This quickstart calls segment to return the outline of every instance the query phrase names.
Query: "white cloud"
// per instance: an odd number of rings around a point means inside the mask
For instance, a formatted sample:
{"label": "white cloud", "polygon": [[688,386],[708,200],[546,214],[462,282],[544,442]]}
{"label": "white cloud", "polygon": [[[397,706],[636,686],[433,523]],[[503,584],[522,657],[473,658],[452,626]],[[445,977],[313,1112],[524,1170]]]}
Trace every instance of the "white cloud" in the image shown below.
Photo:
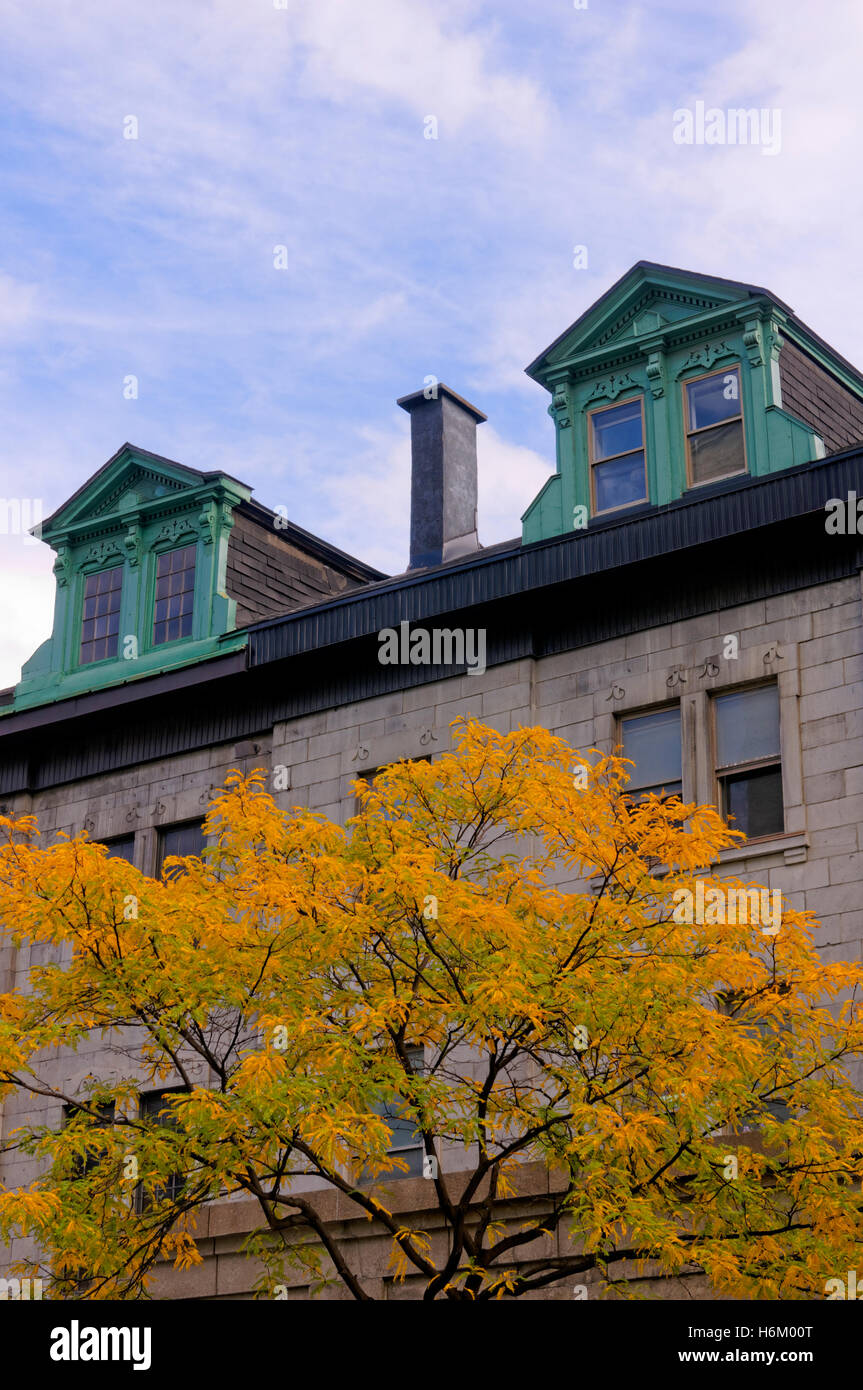
{"label": "white cloud", "polygon": [[[521,515],[555,469],[554,457],[544,458],[532,449],[511,443],[501,437],[488,422],[479,427],[477,439],[479,486],[479,534],[481,542],[487,545],[521,536]],[[553,450],[553,433],[550,429],[550,444]]]}
{"label": "white cloud", "polygon": [[51,634],[55,588],[52,566],[54,557],[47,546],[25,544],[20,536],[0,535],[0,570],[5,591],[14,595],[14,601],[5,601],[3,608],[3,622],[0,626],[0,689],[17,683],[22,665]]}

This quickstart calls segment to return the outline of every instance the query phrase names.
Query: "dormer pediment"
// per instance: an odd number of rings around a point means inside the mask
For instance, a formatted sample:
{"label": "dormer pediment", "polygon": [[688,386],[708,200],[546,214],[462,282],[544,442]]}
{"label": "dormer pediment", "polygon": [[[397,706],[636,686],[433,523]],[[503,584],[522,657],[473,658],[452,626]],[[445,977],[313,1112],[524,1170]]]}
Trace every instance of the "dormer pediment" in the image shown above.
{"label": "dormer pediment", "polygon": [[685,320],[693,320],[730,306],[737,306],[767,295],[767,291],[744,283],[698,276],[688,272],[642,262],[637,264],[541,354],[527,369],[527,374],[544,383],[553,372],[561,366],[599,353],[604,349],[635,342],[641,338],[648,340]]}
{"label": "dormer pediment", "polygon": [[50,542],[51,536],[90,521],[103,523],[115,515],[119,525],[123,517],[166,499],[180,499],[184,492],[192,493],[206,485],[221,481],[233,483],[239,496],[247,498],[251,495],[247,487],[218,472],[207,473],[182,465],[129,444],[125,445],[42,525],[42,538]]}

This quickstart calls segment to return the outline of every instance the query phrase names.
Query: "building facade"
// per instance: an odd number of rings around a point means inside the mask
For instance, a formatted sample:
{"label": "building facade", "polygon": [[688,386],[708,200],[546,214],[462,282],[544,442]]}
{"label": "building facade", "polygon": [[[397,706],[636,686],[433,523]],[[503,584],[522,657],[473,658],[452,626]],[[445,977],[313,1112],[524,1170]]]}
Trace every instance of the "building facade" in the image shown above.
{"label": "building facade", "polygon": [[[863,378],[767,290],[640,262],[527,369],[550,394],[558,466],[525,514],[518,539],[482,549],[476,535],[476,436],[485,416],[444,385],[400,400],[412,417],[411,566],[387,578],[256,503],[245,485],[221,473],[202,473],[126,445],[43,524],[42,537],[56,552],[57,595],[53,633],[25,666],[18,686],[0,694],[0,802],[4,813],[35,814],[45,837],[84,830],[153,875],[166,854],[197,851],[204,808],[231,768],[286,768],[277,799],[345,821],[355,810],[351,781],[395,760],[439,755],[450,747],[450,720],[469,712],[500,731],[540,723],[580,748],[622,746],[635,761],[634,788],[665,787],[734,815],[748,842],[723,853],[719,869],[778,889],[819,918],[824,959],[860,960],[863,943],[863,540],[856,531],[856,495],[863,497]],[[204,1265],[159,1276],[155,1289],[168,1297],[249,1297],[255,1272],[237,1250],[250,1220],[246,1203],[212,1205],[200,1233]],[[483,632],[482,656],[452,649],[436,664],[382,663],[380,633],[418,628]],[[412,1297],[386,1274],[389,1239],[320,1194],[343,1236],[362,1244],[361,1277],[376,1297]],[[107,1063],[97,1043],[56,1059],[56,1077],[69,1095]],[[510,1222],[547,1200],[554,1176],[525,1164],[523,1190],[504,1212]],[[0,989],[21,983],[40,954],[23,949],[0,960]],[[0,1153],[0,1180],[11,1187],[32,1179],[30,1163],[13,1152]],[[421,1177],[399,1181],[396,1202],[420,1211],[428,1197]],[[3,1146],[25,1114],[12,1099],[0,1115]],[[40,1121],[60,1125],[61,1109],[46,1101]],[[299,1281],[288,1297],[308,1296]]]}

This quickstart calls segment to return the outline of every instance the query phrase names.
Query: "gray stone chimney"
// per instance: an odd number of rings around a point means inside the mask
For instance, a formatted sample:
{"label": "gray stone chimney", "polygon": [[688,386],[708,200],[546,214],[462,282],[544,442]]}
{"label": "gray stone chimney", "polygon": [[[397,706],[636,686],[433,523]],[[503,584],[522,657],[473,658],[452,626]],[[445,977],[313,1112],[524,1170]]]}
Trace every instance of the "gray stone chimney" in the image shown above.
{"label": "gray stone chimney", "polygon": [[477,530],[477,475],[476,426],[488,418],[442,383],[399,399],[396,403],[411,414],[411,437],[412,451],[410,555],[409,569],[432,566],[479,549]]}

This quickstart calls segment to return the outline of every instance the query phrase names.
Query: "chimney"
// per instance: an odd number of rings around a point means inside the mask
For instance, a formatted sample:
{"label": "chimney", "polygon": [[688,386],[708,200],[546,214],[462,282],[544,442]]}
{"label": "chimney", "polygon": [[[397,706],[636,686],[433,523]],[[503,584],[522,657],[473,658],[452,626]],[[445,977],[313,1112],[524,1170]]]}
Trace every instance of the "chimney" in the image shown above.
{"label": "chimney", "polygon": [[488,418],[441,382],[399,399],[396,403],[411,414],[411,439],[412,455],[411,490],[410,569],[436,565],[479,549],[477,530],[477,475],[476,426]]}

